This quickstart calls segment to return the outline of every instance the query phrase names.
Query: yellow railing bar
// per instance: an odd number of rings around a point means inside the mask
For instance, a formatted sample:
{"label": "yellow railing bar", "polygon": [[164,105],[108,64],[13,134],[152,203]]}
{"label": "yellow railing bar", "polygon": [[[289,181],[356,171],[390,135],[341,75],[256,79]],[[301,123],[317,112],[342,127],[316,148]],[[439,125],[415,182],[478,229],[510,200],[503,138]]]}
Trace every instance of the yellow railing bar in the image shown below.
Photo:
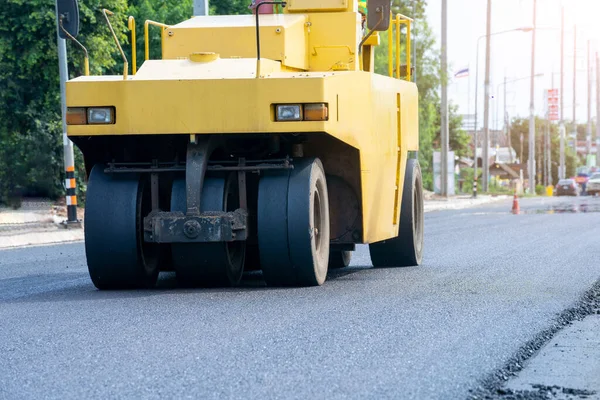
{"label": "yellow railing bar", "polygon": [[[396,77],[397,79],[401,79],[401,63],[402,59],[401,54],[401,29],[404,24],[407,28],[406,61],[407,72],[405,79],[411,82],[411,70],[412,66],[411,51],[411,31],[412,19],[406,17],[401,14],[397,14],[395,18],[391,18],[392,21],[388,30],[388,73],[390,77]],[[396,34],[394,38],[394,26],[396,30]],[[396,51],[396,53],[394,57],[394,47]]]}
{"label": "yellow railing bar", "polygon": [[398,18],[399,16],[401,20],[411,22],[415,21],[413,19],[402,14],[398,13],[397,16]]}
{"label": "yellow railing bar", "polygon": [[[160,27],[161,27],[163,31],[170,27],[168,25],[150,20],[146,20],[145,23],[144,27],[145,43],[145,60],[149,60],[149,25]],[[162,39],[162,31],[161,33],[161,41]]]}
{"label": "yellow railing bar", "polygon": [[128,28],[131,32],[131,38],[132,60],[132,75],[135,75],[137,71],[137,66],[136,59],[137,61],[136,46],[136,30],[135,19],[132,15],[128,19]]}
{"label": "yellow railing bar", "polygon": [[398,14],[396,17],[396,73],[396,78],[400,80],[401,70],[401,31],[400,18]]}
{"label": "yellow railing bar", "polygon": [[388,30],[388,75],[393,78],[393,30],[394,24],[390,24],[390,26]]}
{"label": "yellow railing bar", "polygon": [[407,57],[407,73],[406,80],[410,82],[412,81],[412,57],[411,40],[411,36],[412,20],[408,19],[405,19],[408,21],[406,25],[407,25],[407,43],[406,47]]}
{"label": "yellow railing bar", "polygon": [[115,14],[109,10],[105,9],[102,9],[103,14],[108,25],[114,40],[118,48],[123,59],[124,64],[123,77],[124,80],[127,80],[128,72],[128,61],[122,48],[116,35],[108,17],[109,15],[112,16]]}

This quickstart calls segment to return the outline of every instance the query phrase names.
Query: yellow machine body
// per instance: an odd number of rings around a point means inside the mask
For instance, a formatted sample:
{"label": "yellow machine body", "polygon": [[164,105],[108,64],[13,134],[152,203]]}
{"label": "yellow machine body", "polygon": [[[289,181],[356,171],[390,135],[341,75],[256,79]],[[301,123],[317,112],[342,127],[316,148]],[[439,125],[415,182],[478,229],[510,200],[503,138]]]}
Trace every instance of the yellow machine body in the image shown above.
{"label": "yellow machine body", "polygon": [[[258,62],[256,56],[255,16],[196,17],[175,26],[162,28],[162,60],[146,60],[136,74],[129,76],[82,76],[67,82],[67,107],[111,106],[115,109],[115,123],[110,125],[68,125],[68,136],[76,142],[99,136],[109,139],[120,136],[183,135],[304,135],[307,139],[306,152],[322,158],[326,170],[343,175],[347,165],[345,158],[335,154],[338,142],[358,155],[353,166],[359,172],[357,192],[361,210],[362,232],[358,241],[372,243],[397,236],[406,164],[409,152],[418,151],[418,91],[412,82],[371,73],[374,50],[379,43],[378,36],[372,36],[360,50],[362,31],[356,0],[291,0],[284,14],[260,15],[261,49],[262,59]],[[275,104],[327,103],[328,121],[277,122],[275,116]],[[310,144],[312,138],[328,138],[323,146]]]}

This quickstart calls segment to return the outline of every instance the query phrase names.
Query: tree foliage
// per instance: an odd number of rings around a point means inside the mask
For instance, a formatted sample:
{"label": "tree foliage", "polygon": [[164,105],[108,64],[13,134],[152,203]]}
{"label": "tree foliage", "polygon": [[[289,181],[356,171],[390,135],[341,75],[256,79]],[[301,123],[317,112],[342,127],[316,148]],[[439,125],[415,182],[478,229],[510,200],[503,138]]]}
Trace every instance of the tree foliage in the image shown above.
{"label": "tree foliage", "polygon": [[[61,135],[59,78],[58,73],[54,0],[2,0],[0,7],[0,201],[19,195],[29,195],[57,197],[63,194],[62,140]],[[91,74],[120,74],[123,63],[101,13],[101,8],[108,8],[116,14],[110,19],[127,54],[131,58],[130,34],[126,24],[128,15],[136,17],[138,65],[144,60],[144,21],[148,19],[169,24],[176,24],[191,17],[193,10],[193,0],[79,0],[81,23],[79,40],[89,49]],[[415,65],[420,97],[419,116],[420,146],[419,156],[426,186],[431,186],[433,146],[439,133],[439,90],[440,82],[439,55],[425,15],[427,0],[393,0],[394,11],[415,18],[416,56]],[[210,0],[210,14],[248,14],[250,0]],[[83,54],[72,42],[68,42],[70,77],[83,74]],[[460,154],[464,153],[464,137],[459,129],[460,124],[455,115],[455,109],[451,108],[451,147]],[[387,34],[382,35],[383,43],[376,52],[376,66],[379,73],[387,74]],[[161,38],[160,28],[150,27],[151,58],[160,58]]]}
{"label": "tree foliage", "polygon": [[249,6],[250,2],[249,0],[210,0],[210,13],[213,15],[228,15],[249,14],[250,12]]}
{"label": "tree foliage", "polygon": [[[62,150],[59,79],[57,55],[55,9],[54,1],[42,0],[2,0],[0,7],[0,201],[24,195],[58,197],[62,192]],[[80,4],[81,27],[79,39],[87,45],[92,61],[92,73],[102,74],[116,64],[116,49],[108,33],[108,29],[102,22],[101,5],[122,14],[126,8],[126,0],[82,0]],[[80,50],[69,43],[69,68],[72,76],[80,75],[83,69],[83,58]],[[124,22],[115,21],[117,31],[123,31]]]}
{"label": "tree foliage", "polygon": [[[552,179],[555,184],[558,180],[558,168],[560,160],[560,139],[558,125],[550,123],[549,125],[546,119],[536,118],[535,127],[536,125],[535,158],[537,162],[543,160],[543,141],[547,126],[550,126],[551,140]],[[511,140],[512,146],[518,157],[523,154],[521,164],[528,165],[529,159],[529,119],[525,118],[517,118],[512,121],[511,126]],[[565,159],[566,167],[566,177],[575,176],[577,167],[580,161],[575,151],[566,145]],[[542,172],[543,168],[536,168],[538,174]],[[523,139],[522,145],[521,149],[521,138]]]}

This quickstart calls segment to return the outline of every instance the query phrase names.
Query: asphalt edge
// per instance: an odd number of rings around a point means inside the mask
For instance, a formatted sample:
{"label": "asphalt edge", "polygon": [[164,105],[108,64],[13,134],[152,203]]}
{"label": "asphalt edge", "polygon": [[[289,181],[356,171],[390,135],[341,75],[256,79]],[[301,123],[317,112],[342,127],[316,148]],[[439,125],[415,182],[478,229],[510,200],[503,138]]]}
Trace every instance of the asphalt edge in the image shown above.
{"label": "asphalt edge", "polygon": [[574,321],[579,321],[590,315],[600,312],[600,278],[575,302],[573,307],[566,309],[553,319],[550,327],[540,332],[517,351],[504,366],[489,375],[478,383],[478,387],[469,391],[468,400],[518,400],[535,400],[550,399],[549,395],[541,387],[539,391],[516,392],[504,388],[506,382],[512,377],[517,375],[524,367],[525,362],[536,355],[542,347],[546,344],[560,331]]}

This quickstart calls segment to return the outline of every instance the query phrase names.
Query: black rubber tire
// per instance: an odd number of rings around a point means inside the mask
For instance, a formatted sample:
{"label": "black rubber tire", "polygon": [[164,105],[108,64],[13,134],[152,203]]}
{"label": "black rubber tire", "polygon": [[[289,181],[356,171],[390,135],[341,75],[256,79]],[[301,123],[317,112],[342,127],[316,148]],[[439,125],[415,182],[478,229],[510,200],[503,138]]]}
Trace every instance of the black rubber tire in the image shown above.
{"label": "black rubber tire", "polygon": [[345,268],[349,266],[352,258],[353,252],[351,251],[330,251],[329,262],[329,269],[338,269]]}
{"label": "black rubber tire", "polygon": [[84,228],[86,256],[91,280],[98,289],[104,290],[153,287],[156,283],[159,272],[158,262],[161,248],[156,244],[143,242],[143,218],[150,213],[150,201],[149,184],[138,174],[111,175],[104,173],[105,165],[97,164],[93,168],[89,178],[87,190]]}
{"label": "black rubber tire", "polygon": [[[245,242],[233,242],[229,243],[210,243],[176,244],[171,245],[174,266],[179,284],[186,287],[226,287],[238,285],[243,275],[245,252]],[[223,178],[207,177],[204,182],[201,199],[201,211],[232,211],[238,207],[239,199],[237,191],[233,190],[233,182],[230,175],[229,179]],[[185,179],[176,179],[173,184],[171,203],[171,211],[186,212],[186,190]]]}
{"label": "black rubber tire", "polygon": [[407,267],[420,265],[422,261],[424,234],[424,217],[422,176],[418,160],[414,159],[408,159],[402,198],[399,232],[398,237],[369,245],[371,259],[374,267]]}
{"label": "black rubber tire", "polygon": [[267,173],[262,176],[259,185],[258,208],[258,239],[260,259],[264,278],[269,286],[320,286],[326,281],[328,267],[330,233],[328,196],[325,174],[321,161],[317,159],[306,159],[295,163],[292,172],[280,171]]}

